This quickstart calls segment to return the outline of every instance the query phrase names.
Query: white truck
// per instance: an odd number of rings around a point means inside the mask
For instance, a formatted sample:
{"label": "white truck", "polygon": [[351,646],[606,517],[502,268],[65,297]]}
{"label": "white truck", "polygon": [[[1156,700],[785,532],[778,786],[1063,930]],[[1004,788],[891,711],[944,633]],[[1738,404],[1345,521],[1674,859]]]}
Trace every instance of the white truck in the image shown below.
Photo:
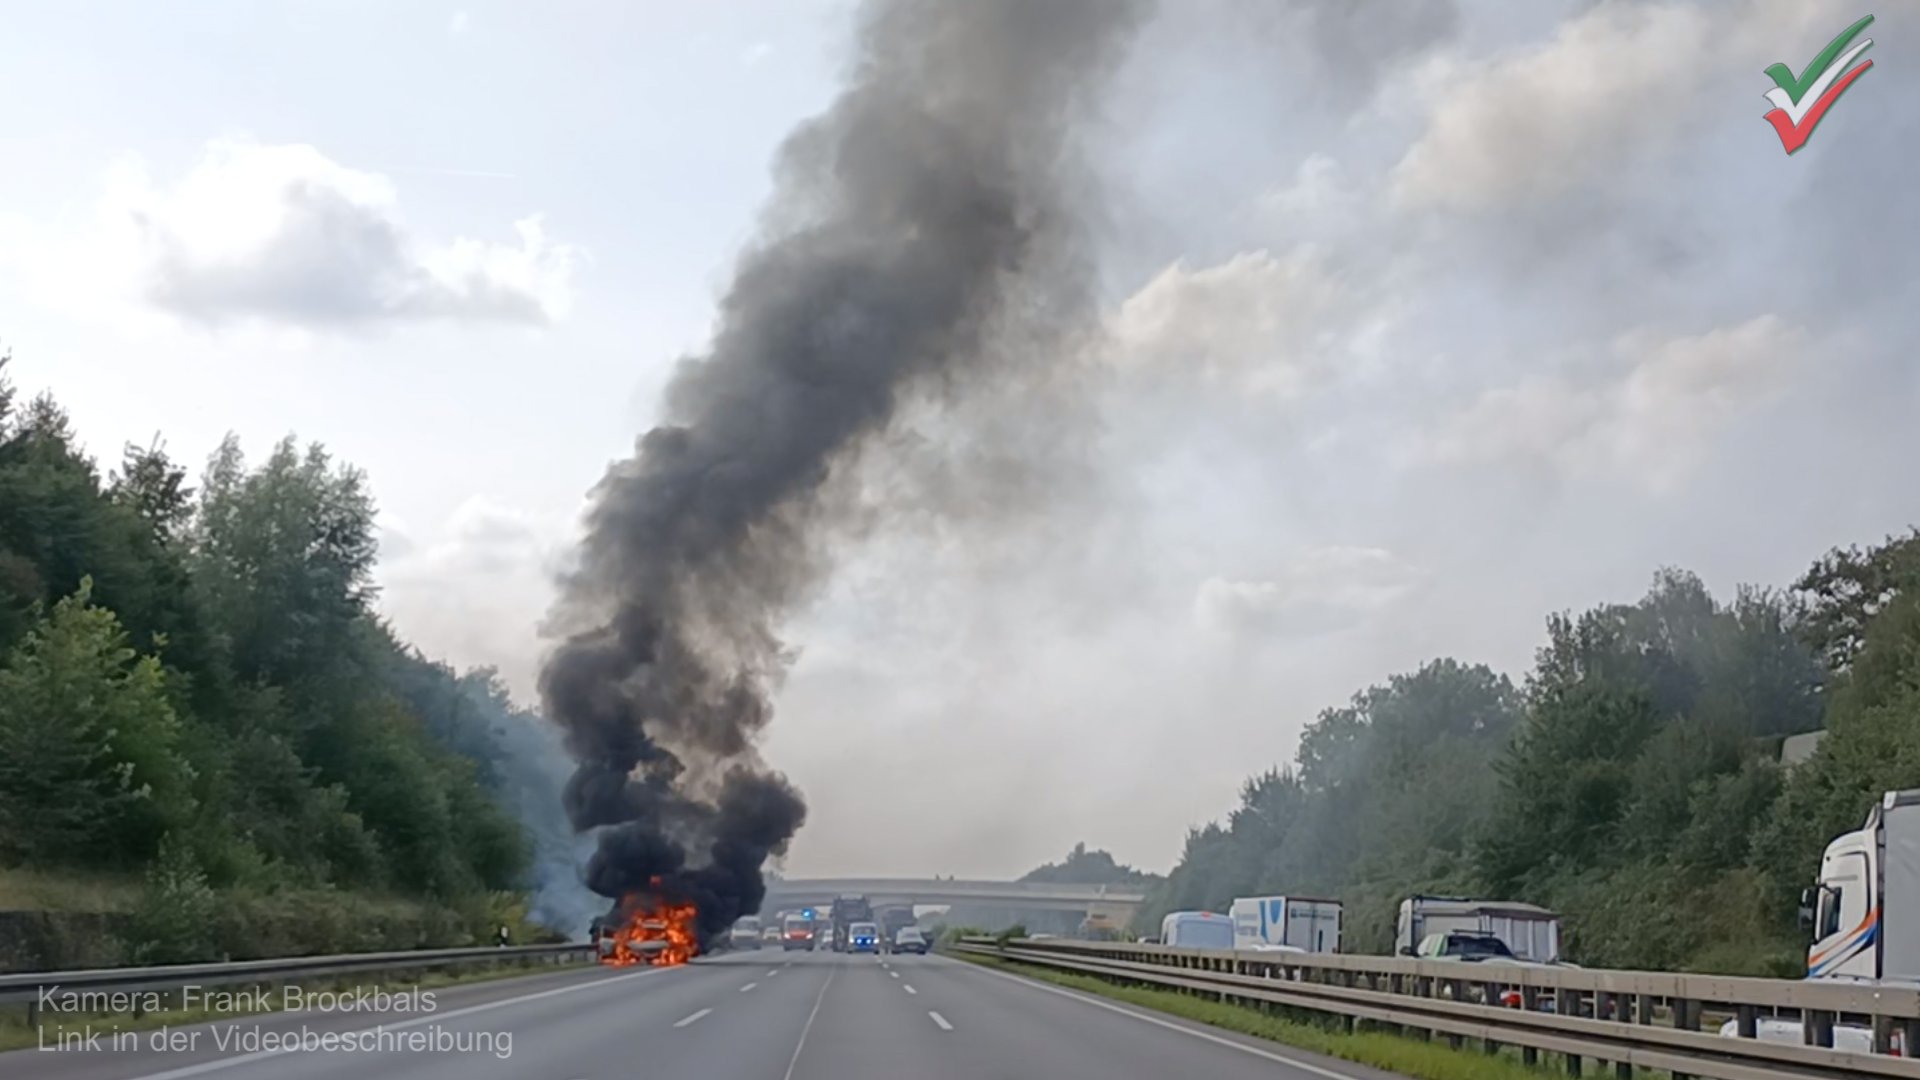
{"label": "white truck", "polygon": [[1401,902],[1396,922],[1396,953],[1413,956],[1423,941],[1433,934],[1459,933],[1491,936],[1503,942],[1517,960],[1534,963],[1558,963],[1560,955],[1560,920],[1556,913],[1539,906],[1520,902],[1416,895]]}
{"label": "white truck", "polygon": [[1342,906],[1338,900],[1281,896],[1237,897],[1229,907],[1235,949],[1333,953],[1340,951]]}
{"label": "white truck", "polygon": [[[1838,836],[1825,848],[1817,883],[1803,895],[1803,920],[1810,923],[1815,938],[1808,951],[1808,979],[1873,983],[1910,988],[1920,984],[1920,789],[1886,793],[1869,812],[1862,828]],[[1761,1018],[1756,1031],[1761,1040],[1800,1043],[1804,1037],[1799,1020]],[[1834,1048],[1862,1052],[1872,1051],[1871,1031],[1856,1025],[1837,1025],[1834,1030]],[[1722,1035],[1737,1035],[1736,1025],[1731,1021],[1722,1027]],[[1896,1030],[1895,1053],[1907,1053]]]}

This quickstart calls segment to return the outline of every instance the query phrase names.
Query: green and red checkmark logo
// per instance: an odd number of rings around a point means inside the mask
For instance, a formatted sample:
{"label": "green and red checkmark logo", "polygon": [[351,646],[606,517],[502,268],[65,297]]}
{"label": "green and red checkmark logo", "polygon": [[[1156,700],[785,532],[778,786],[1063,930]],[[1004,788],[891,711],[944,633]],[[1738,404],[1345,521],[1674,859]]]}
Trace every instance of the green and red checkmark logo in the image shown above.
{"label": "green and red checkmark logo", "polygon": [[1852,44],[1875,18],[1869,14],[1855,23],[1830,42],[1797,76],[1784,63],[1775,63],[1764,71],[1776,85],[1764,95],[1775,107],[1764,116],[1776,130],[1787,153],[1791,155],[1804,145],[1831,106],[1857,78],[1873,66],[1872,60],[1850,67],[1873,43],[1871,37]]}

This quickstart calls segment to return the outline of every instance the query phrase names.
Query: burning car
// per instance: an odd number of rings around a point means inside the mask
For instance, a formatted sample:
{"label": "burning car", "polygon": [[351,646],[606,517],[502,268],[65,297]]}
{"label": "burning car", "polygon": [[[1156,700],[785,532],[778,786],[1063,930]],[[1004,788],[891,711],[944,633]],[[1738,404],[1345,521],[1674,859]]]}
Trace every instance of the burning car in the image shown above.
{"label": "burning car", "polygon": [[595,921],[594,940],[601,963],[613,966],[644,964],[671,966],[686,963],[700,952],[697,924],[698,910],[694,904],[672,901],[658,895],[636,894],[627,898],[611,913]]}

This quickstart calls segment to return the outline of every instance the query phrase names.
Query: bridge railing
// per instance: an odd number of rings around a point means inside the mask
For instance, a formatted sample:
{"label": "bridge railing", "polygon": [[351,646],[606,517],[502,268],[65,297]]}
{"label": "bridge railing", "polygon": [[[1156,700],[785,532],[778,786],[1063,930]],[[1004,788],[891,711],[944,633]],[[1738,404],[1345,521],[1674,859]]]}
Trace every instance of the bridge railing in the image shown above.
{"label": "bridge railing", "polygon": [[[1920,1052],[1920,988],[1545,966],[1320,954],[1201,950],[1125,943],[967,938],[958,950],[1127,982],[1170,988],[1259,1006],[1300,1009],[1336,1018],[1348,1028],[1364,1021],[1462,1045],[1475,1040],[1491,1051],[1503,1045],[1517,1047],[1530,1064],[1543,1052],[1563,1055],[1576,1073],[1582,1059],[1612,1062],[1623,1077],[1635,1067],[1669,1070],[1675,1075],[1747,1080],[1793,1077],[1920,1077],[1920,1062],[1892,1054]],[[1701,1027],[1728,1017],[1743,1037],[1727,1037]],[[1835,1029],[1861,1036],[1857,1049],[1835,1048]],[[1791,1042],[1756,1039],[1763,1029],[1777,1039],[1789,1025],[1799,1037]]]}

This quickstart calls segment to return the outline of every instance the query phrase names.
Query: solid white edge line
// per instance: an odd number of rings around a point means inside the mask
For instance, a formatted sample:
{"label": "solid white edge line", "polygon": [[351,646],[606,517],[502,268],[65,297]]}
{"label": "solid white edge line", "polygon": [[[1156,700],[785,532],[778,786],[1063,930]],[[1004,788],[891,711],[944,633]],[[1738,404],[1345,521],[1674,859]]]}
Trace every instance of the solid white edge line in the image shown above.
{"label": "solid white edge line", "polygon": [[[344,1038],[381,1030],[399,1030],[434,1022],[440,1022],[517,1004],[676,970],[679,967],[659,968],[580,983],[525,995],[476,1005],[441,1013],[433,1013],[396,1023],[379,1024],[349,1032],[340,1033]],[[268,1051],[258,1051],[139,1076],[131,1080],[178,1080],[294,1052],[300,1048],[296,1046]]]}
{"label": "solid white edge line", "polygon": [[953,1025],[944,1018],[939,1012],[935,1011],[929,1010],[928,1014],[932,1021],[944,1031],[950,1031],[954,1030]]}
{"label": "solid white edge line", "polygon": [[1161,1027],[1224,1046],[1332,1080],[1359,1080],[1354,1075],[1326,1068],[1303,1060],[1242,1043],[1238,1041],[1113,1004],[1107,1001],[1041,982],[1009,974],[980,965],[958,961],[967,967],[1035,989],[1059,995]]}
{"label": "solid white edge line", "polygon": [[701,1009],[674,1023],[674,1028],[682,1028],[694,1023],[713,1012],[711,1007]]}
{"label": "solid white edge line", "polygon": [[817,995],[802,1031],[797,1041],[795,1050],[782,1080],[791,1080],[809,1032],[818,1013],[826,992],[837,973],[837,966],[830,973]]}

